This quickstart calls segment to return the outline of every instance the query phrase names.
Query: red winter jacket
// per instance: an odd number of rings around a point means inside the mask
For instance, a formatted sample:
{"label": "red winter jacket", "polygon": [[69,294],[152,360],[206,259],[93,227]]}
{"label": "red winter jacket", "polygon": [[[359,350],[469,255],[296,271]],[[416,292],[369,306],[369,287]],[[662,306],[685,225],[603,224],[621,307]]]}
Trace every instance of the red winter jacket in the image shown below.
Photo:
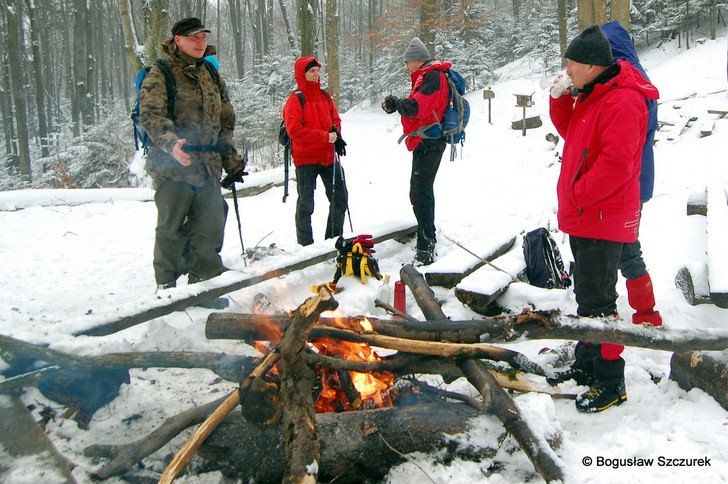
{"label": "red winter jacket", "polygon": [[596,84],[589,96],[580,93],[575,102],[569,94],[556,99],[550,98],[550,114],[553,124],[565,141],[561,170],[557,188],[559,229],[573,236],[629,243],[636,241],[640,212],[640,190],[639,179],[642,149],[647,127],[647,113],[645,99],[657,99],[659,94],[656,88],[642,77],[629,63],[619,60],[620,73],[603,84]]}
{"label": "red winter jacket", "polygon": [[322,92],[320,83],[310,82],[305,79],[305,68],[315,57],[302,57],[295,62],[294,73],[298,88],[304,96],[306,101],[303,110],[296,92],[290,95],[284,107],[283,116],[287,131],[292,141],[292,158],[296,166],[311,164],[331,165],[334,160],[334,145],[329,142],[329,135],[332,125],[336,125],[341,133],[341,120],[331,96]]}
{"label": "red winter jacket", "polygon": [[[444,72],[450,68],[452,64],[446,61],[433,60],[424,65],[419,69],[411,73],[411,91],[407,99],[403,101],[400,111],[404,135],[415,132],[418,128],[442,121],[443,115],[447,104],[449,92],[448,85]],[[405,142],[409,151],[414,151],[423,139],[417,136],[408,136]]]}

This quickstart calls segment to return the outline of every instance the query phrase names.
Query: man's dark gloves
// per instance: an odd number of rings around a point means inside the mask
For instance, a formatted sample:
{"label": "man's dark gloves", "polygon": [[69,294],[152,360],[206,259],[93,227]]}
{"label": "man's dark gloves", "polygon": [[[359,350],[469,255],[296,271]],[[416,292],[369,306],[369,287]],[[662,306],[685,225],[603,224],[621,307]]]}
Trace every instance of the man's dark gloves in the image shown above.
{"label": "man's dark gloves", "polygon": [[334,132],[337,134],[337,138],[334,144],[335,152],[340,156],[346,156],[346,149],[347,143],[343,139],[336,125],[332,125],[330,132]]}
{"label": "man's dark gloves", "polygon": [[382,108],[386,113],[391,114],[397,111],[397,104],[399,100],[398,98],[392,95],[388,95],[382,103]]}
{"label": "man's dark gloves", "polygon": [[226,189],[230,189],[236,182],[241,184],[244,182],[243,177],[248,175],[248,172],[241,169],[233,173],[230,173],[225,176],[221,182],[221,186]]}

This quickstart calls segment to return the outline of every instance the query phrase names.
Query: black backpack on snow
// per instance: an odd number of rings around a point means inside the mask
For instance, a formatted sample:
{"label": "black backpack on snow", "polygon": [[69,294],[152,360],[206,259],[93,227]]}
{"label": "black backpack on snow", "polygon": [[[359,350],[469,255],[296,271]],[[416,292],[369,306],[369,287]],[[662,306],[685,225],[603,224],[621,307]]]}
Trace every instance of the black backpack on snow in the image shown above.
{"label": "black backpack on snow", "polygon": [[544,228],[539,228],[525,234],[523,248],[526,265],[526,274],[530,284],[539,287],[550,289],[557,288],[561,289],[570,287],[571,281],[564,267],[560,252],[551,234]]}
{"label": "black backpack on snow", "polygon": [[[144,80],[153,66],[145,66],[140,69],[137,74],[135,79],[136,99],[131,111],[131,117],[134,128],[135,147],[138,151],[141,147],[146,155],[149,148],[154,145],[142,125],[139,118],[140,112],[140,91]],[[167,117],[175,123],[176,117],[174,114],[176,97],[176,81],[172,72],[172,68],[170,62],[165,59],[158,59],[155,64],[164,75],[167,93]],[[220,88],[219,75],[218,71],[210,61],[204,59],[204,64],[208,70],[215,84]]]}

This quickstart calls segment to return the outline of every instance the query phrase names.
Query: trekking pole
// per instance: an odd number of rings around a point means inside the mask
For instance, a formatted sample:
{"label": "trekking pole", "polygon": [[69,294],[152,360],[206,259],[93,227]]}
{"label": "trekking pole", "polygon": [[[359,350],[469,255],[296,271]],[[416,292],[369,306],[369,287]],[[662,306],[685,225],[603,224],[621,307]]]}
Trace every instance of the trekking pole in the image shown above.
{"label": "trekking pole", "polygon": [[508,272],[498,267],[489,261],[479,256],[458,242],[443,234],[444,237],[462,249],[486,264],[497,270],[506,274],[511,278],[512,282],[519,282],[519,280]]}
{"label": "trekking pole", "polygon": [[284,146],[284,191],[282,201],[284,204],[289,194],[288,185],[289,180],[290,160],[290,141]]}
{"label": "trekking pole", "polygon": [[[353,226],[349,207],[348,200],[348,195],[347,193],[346,206],[346,211],[349,219],[350,227],[351,232],[353,233]],[[342,176],[342,180],[344,184],[344,187],[346,187],[345,173],[343,169],[343,166],[340,165],[341,174]],[[335,153],[335,157],[336,161],[340,164],[340,159],[339,155]]]}
{"label": "trekking pole", "polygon": [[237,193],[234,181],[231,187],[233,197],[234,207],[236,216],[239,235],[243,258],[244,256],[244,266],[247,267],[246,252],[243,241],[241,223],[237,195]]}

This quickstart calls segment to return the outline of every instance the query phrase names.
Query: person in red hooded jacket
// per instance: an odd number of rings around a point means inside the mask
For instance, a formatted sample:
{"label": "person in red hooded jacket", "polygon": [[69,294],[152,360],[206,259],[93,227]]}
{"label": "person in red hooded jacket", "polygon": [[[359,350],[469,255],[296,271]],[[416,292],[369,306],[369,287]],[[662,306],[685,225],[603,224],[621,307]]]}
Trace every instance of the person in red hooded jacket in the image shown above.
{"label": "person in red hooded jacket", "polygon": [[433,59],[429,51],[419,38],[415,37],[411,41],[404,54],[405,65],[411,76],[411,91],[407,98],[401,99],[391,95],[387,96],[382,103],[383,110],[389,114],[397,112],[401,115],[405,141],[408,150],[413,152],[413,156],[409,196],[418,225],[415,260],[424,266],[434,262],[436,239],[434,183],[446,144],[439,127],[425,129],[441,121],[447,104],[449,91],[445,71],[451,67],[451,63]]}
{"label": "person in red hooded jacket", "polygon": [[[609,41],[597,25],[591,25],[571,41],[564,56],[568,61],[566,72],[579,92],[575,100],[558,78],[551,89],[550,115],[554,125],[565,141],[560,175],[557,187],[559,228],[569,235],[570,246],[575,260],[574,285],[578,315],[587,317],[616,316],[616,285],[619,264],[624,245],[636,241],[640,214],[640,174],[642,151],[647,131],[648,117],[645,99],[658,99],[658,91],[628,61],[614,61]],[[548,381],[553,384],[572,378],[578,383],[590,386],[588,391],[578,396],[575,403],[579,411],[598,412],[627,400],[624,376],[625,361],[620,357],[624,346],[610,343],[580,342],[576,349],[576,360],[569,370]]]}
{"label": "person in red hooded jacket", "polygon": [[295,220],[298,243],[304,246],[314,243],[311,219],[314,209],[314,193],[318,177],[321,177],[329,203],[329,214],[324,238],[334,238],[342,235],[348,196],[343,169],[336,154],[334,145],[341,133],[341,120],[336,107],[330,94],[321,88],[319,71],[321,64],[312,56],[298,58],[294,66],[294,73],[298,91],[303,94],[305,101],[303,105],[296,91],[292,92],[284,106],[283,117],[287,131],[291,140],[291,152],[296,171],[297,189],[297,200]]}

